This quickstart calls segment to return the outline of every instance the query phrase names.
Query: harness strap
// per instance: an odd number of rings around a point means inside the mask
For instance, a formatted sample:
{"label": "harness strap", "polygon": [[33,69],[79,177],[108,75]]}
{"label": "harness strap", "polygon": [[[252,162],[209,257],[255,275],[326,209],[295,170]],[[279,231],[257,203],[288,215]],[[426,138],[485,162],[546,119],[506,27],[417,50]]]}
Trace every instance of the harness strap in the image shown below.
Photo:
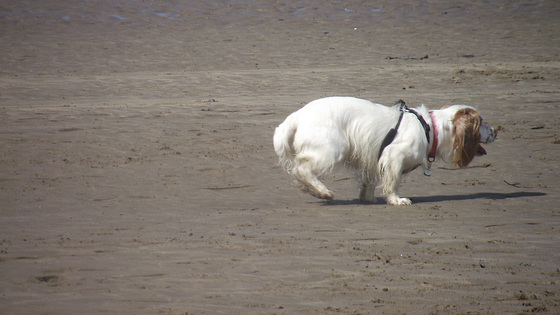
{"label": "harness strap", "polygon": [[399,118],[395,127],[389,130],[389,131],[385,137],[381,145],[378,156],[378,160],[381,156],[383,151],[394,139],[396,135],[401,122],[404,115],[405,109],[407,108],[405,102],[402,100],[400,100],[396,102],[394,106],[400,105],[400,110],[401,112]]}
{"label": "harness strap", "polygon": [[389,130],[382,143],[378,155],[378,160],[381,156],[383,151],[388,145],[392,143],[392,142],[396,136],[397,132],[405,112],[409,112],[415,115],[422,125],[424,129],[428,144],[430,143],[429,135],[431,128],[426,122],[423,117],[414,110],[408,108],[403,100],[398,100],[394,106],[400,105],[400,110],[401,112],[399,118],[395,127]]}
{"label": "harness strap", "polygon": [[416,110],[406,108],[407,111],[415,115],[418,119],[422,125],[425,131],[425,133],[428,144],[430,143],[430,138],[429,136],[431,128],[430,127],[426,122],[422,116],[415,111]]}

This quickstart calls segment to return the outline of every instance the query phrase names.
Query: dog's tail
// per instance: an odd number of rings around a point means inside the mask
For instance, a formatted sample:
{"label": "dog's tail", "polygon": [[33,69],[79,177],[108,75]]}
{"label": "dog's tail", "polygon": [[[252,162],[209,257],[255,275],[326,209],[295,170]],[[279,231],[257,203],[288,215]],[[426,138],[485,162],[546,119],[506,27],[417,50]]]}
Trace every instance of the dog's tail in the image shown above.
{"label": "dog's tail", "polygon": [[296,133],[297,129],[297,124],[292,117],[290,116],[275,129],[273,140],[274,148],[279,158],[279,163],[289,174],[293,166],[295,155],[293,145],[294,137]]}

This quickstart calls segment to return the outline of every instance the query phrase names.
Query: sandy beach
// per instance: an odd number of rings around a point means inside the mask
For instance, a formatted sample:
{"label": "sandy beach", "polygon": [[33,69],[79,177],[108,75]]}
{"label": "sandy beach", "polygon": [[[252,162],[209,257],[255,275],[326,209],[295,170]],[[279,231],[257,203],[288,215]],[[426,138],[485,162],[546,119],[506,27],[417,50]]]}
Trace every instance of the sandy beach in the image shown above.
{"label": "sandy beach", "polygon": [[[204,1],[6,1],[0,2],[0,314],[492,314],[560,314],[560,4],[556,1],[375,1]],[[430,178],[418,170],[405,177],[399,192],[414,203],[405,207],[360,204],[353,173],[341,171],[325,177],[325,184],[335,192],[335,199],[326,203],[292,187],[290,177],[279,167],[272,143],[274,128],[292,112],[316,98],[336,95],[354,96],[389,105],[402,98],[410,105],[437,108],[451,103],[477,106],[487,123],[499,129],[499,140],[484,147],[489,153],[462,170],[437,160]]]}

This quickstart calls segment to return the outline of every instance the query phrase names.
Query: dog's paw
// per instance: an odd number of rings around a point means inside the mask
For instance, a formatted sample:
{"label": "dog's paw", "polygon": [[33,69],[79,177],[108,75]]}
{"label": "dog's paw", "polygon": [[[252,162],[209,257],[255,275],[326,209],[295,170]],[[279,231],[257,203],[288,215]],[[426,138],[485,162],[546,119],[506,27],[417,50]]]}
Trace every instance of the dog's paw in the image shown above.
{"label": "dog's paw", "polygon": [[322,199],[331,200],[333,199],[334,195],[331,191],[322,191],[320,192],[312,192],[311,194],[318,198]]}
{"label": "dog's paw", "polygon": [[412,203],[410,199],[406,198],[399,198],[399,202],[398,205],[411,205]]}
{"label": "dog's paw", "polygon": [[412,203],[410,199],[406,198],[400,198],[397,196],[391,196],[387,198],[387,203],[391,205],[395,205],[400,206],[405,205],[411,205]]}
{"label": "dog's paw", "polygon": [[318,198],[327,200],[331,200],[334,198],[334,194],[329,190],[321,190],[313,189],[309,187],[305,187],[301,190],[303,191],[310,194],[315,197]]}

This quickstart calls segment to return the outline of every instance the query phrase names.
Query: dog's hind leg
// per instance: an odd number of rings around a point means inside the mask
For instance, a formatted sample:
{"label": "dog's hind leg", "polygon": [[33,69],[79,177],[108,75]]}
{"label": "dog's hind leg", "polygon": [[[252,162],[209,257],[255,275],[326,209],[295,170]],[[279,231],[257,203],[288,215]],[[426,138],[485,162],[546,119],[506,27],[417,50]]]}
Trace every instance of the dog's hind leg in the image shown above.
{"label": "dog's hind leg", "polygon": [[374,192],[377,184],[376,179],[371,177],[371,175],[367,172],[363,172],[360,177],[360,193],[359,198],[360,202],[367,204],[372,204],[376,202],[376,197],[374,196]]}
{"label": "dog's hind leg", "polygon": [[376,183],[371,183],[363,182],[361,185],[359,198],[362,203],[368,204],[372,204],[376,202],[376,197],[374,196],[375,184]]}
{"label": "dog's hind leg", "polygon": [[292,174],[302,185],[302,190],[308,192],[312,195],[319,198],[324,199],[329,199],[329,200],[333,198],[333,193],[319,180],[317,176],[325,172],[327,170],[318,170],[315,165],[317,164],[309,157],[298,157],[295,159],[296,165],[292,168]]}

